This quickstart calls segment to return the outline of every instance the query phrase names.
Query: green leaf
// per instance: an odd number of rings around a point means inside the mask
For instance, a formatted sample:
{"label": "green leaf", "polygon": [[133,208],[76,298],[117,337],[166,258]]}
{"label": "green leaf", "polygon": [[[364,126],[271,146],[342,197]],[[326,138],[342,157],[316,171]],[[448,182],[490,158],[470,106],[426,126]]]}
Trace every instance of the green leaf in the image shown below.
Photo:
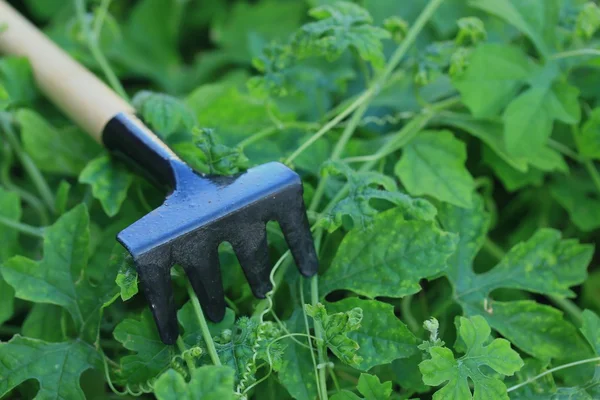
{"label": "green leaf", "polygon": [[579,123],[581,116],[581,108],[579,104],[579,96],[580,92],[578,88],[565,82],[555,82],[552,86],[546,101],[546,105],[554,119],[571,125]]}
{"label": "green leaf", "polygon": [[[14,221],[19,221],[21,217],[21,206],[19,196],[13,192],[7,191],[0,187],[0,216]],[[16,253],[18,248],[18,231],[2,224],[0,227],[0,263]],[[2,276],[0,267],[0,326],[12,317],[14,309],[14,291],[10,285],[5,282]]]}
{"label": "green leaf", "polygon": [[[277,337],[281,336],[280,328],[271,322],[265,322],[260,328],[257,318],[240,317],[236,322],[233,328],[222,331],[220,336],[214,338],[216,351],[223,365],[229,366],[235,373],[234,373],[236,385],[240,382],[244,376],[251,382],[254,380],[254,376],[256,369],[254,354],[257,353],[256,360],[261,360],[267,362],[271,362],[275,371],[279,368],[282,362],[283,348],[281,344],[273,341]],[[259,328],[261,334],[259,337]]]}
{"label": "green leaf", "polygon": [[33,379],[39,382],[39,389],[35,399],[63,399],[84,400],[85,396],[79,384],[81,374],[85,371],[96,366],[99,359],[95,349],[90,345],[78,340],[60,343],[48,343],[40,340],[27,338],[17,335],[8,342],[0,343],[0,394],[0,398],[17,386],[29,379]]}
{"label": "green leaf", "polygon": [[115,55],[127,62],[130,58],[137,59],[137,63],[146,64],[145,69],[156,71],[152,75],[165,71],[171,73],[176,72],[178,68],[173,68],[179,61],[179,54],[177,47],[178,31],[185,4],[172,0],[142,0],[133,7],[129,17],[123,28],[124,40],[120,41],[124,48],[116,47]]}
{"label": "green leaf", "polygon": [[[510,392],[511,399],[518,400],[546,400],[552,393],[556,392],[556,386],[552,374],[548,374],[525,385],[520,388]],[[522,369],[516,372],[514,376],[505,380],[507,387],[526,381],[535,377],[541,373],[546,371],[548,366],[548,361],[533,359],[535,358],[528,358],[524,360],[524,365]]]}
{"label": "green leaf", "polygon": [[[437,386],[446,382],[443,388],[437,391],[433,396],[433,400],[448,399],[509,399],[506,386],[500,379],[487,375],[480,369],[485,366],[490,368],[499,374],[508,376],[512,375],[522,367],[524,363],[517,352],[511,349],[509,341],[502,339],[495,339],[488,343],[491,331],[490,327],[484,318],[480,316],[468,318],[460,317],[458,333],[466,346],[465,355],[456,360],[450,349],[444,347],[434,346],[429,349],[431,359],[423,361],[419,366],[422,373],[424,383],[431,386]],[[469,385],[469,379],[474,383],[474,393],[472,394]]]}
{"label": "green leaf", "polygon": [[50,19],[57,14],[58,11],[64,8],[64,3],[60,0],[27,0],[24,2],[27,6],[27,8],[37,19],[46,20]]}
{"label": "green leaf", "polygon": [[86,134],[73,127],[59,130],[55,128],[34,111],[23,109],[16,112],[16,118],[21,128],[21,135],[25,151],[29,154],[40,170],[44,172],[75,176],[85,167],[89,160],[94,158],[100,152],[100,147]]}
{"label": "green leaf", "polygon": [[538,148],[536,152],[526,155],[526,159],[531,166],[537,169],[547,172],[553,171],[564,172],[569,172],[569,168],[562,155],[555,150],[554,150],[546,146],[541,148]]}
{"label": "green leaf", "polygon": [[159,93],[148,91],[139,91],[131,101],[140,114],[143,120],[147,123],[159,134],[163,137],[167,137],[173,133],[180,129],[190,131],[196,124],[196,119],[194,114],[183,101],[177,98],[163,93]]}
{"label": "green leaf", "polygon": [[562,387],[557,390],[552,399],[555,400],[574,400],[572,399],[581,400],[593,400],[597,399],[600,395],[600,373],[596,373],[596,376],[590,381],[584,385],[580,386],[572,387]]}
{"label": "green leaf", "polygon": [[[306,347],[301,346],[289,339],[282,358],[283,362],[278,371],[278,377],[280,382],[294,399],[299,400],[314,400],[317,396],[316,378],[313,369],[313,363],[310,352]],[[296,309],[290,318],[285,323],[286,327],[292,332],[303,332],[306,330],[301,309]]]}
{"label": "green leaf", "polygon": [[231,146],[235,145],[249,135],[274,124],[265,103],[265,100],[243,93],[234,85],[227,83],[217,83],[200,86],[187,97],[186,102],[196,115],[198,126],[212,129],[219,134],[219,138],[227,145]]}
{"label": "green leaf", "polygon": [[343,390],[331,397],[331,400],[385,400],[389,399],[392,393],[392,381],[381,383],[377,376],[363,373],[359,376],[357,387],[358,391],[365,397],[360,397],[347,390]]}
{"label": "green leaf", "polygon": [[111,255],[110,260],[111,265],[115,265],[117,270],[118,270],[115,282],[120,288],[120,295],[122,300],[126,301],[130,299],[138,293],[138,275],[134,265],[132,257],[129,254],[120,244],[116,244]]}
{"label": "green leaf", "polygon": [[124,165],[107,155],[102,155],[89,162],[81,172],[79,176],[79,182],[91,185],[93,197],[99,200],[106,214],[111,217],[115,216],[119,211],[123,203],[127,196],[127,192],[133,181],[133,176]]}
{"label": "green leaf", "polygon": [[491,149],[504,161],[517,171],[524,173],[528,171],[528,165],[543,171],[553,171],[568,172],[569,169],[561,154],[554,150],[546,146],[541,147],[532,152],[525,154],[514,155],[508,151],[503,136],[504,127],[502,123],[490,120],[478,120],[464,114],[451,113],[450,115],[442,116],[440,122],[462,129],[481,140]]}
{"label": "green leaf", "polygon": [[2,111],[6,109],[10,104],[11,103],[9,94],[1,82],[0,83],[0,111]]}
{"label": "green leaf", "polygon": [[531,168],[526,172],[521,172],[513,168],[487,146],[483,146],[483,161],[492,168],[493,172],[500,180],[507,191],[514,192],[525,187],[532,186],[540,187],[543,182],[544,175],[542,171]]}
{"label": "green leaf", "polygon": [[600,27],[600,9],[594,2],[588,2],[583,5],[582,9],[577,17],[576,26],[576,31],[577,35],[584,38],[588,40],[591,39],[594,34]]}
{"label": "green leaf", "polygon": [[39,339],[49,342],[60,342],[65,340],[65,335],[61,325],[61,321],[65,312],[63,308],[50,304],[46,304],[36,303],[29,312],[22,326],[22,334],[28,338]]}
{"label": "green leaf", "polygon": [[[184,331],[181,335],[184,342],[191,347],[203,343],[203,338],[200,324],[192,303],[188,300],[184,305],[177,313],[177,317],[179,322],[184,329]],[[227,308],[223,320],[217,323],[207,322],[209,330],[212,336],[220,335],[226,329],[230,330],[234,328],[235,320],[235,314],[232,309]]]}
{"label": "green leaf", "polygon": [[67,210],[67,205],[69,198],[69,194],[71,190],[71,184],[65,180],[61,180],[58,189],[56,190],[55,201],[55,207],[57,215],[63,215]]}
{"label": "green leaf", "polygon": [[160,376],[154,385],[154,391],[158,400],[192,400],[196,399],[217,400],[233,400],[237,398],[234,394],[234,374],[232,369],[224,366],[205,365],[191,371],[191,377],[188,383],[181,374],[172,369],[168,370]]}
{"label": "green leaf", "polygon": [[194,129],[192,132],[192,143],[183,144],[186,147],[177,146],[176,149],[184,149],[183,156],[186,161],[189,159],[192,166],[198,171],[210,174],[225,175],[233,175],[245,170],[249,165],[248,160],[240,147],[232,148],[221,143],[218,139],[217,135],[210,129]]}
{"label": "green leaf", "polygon": [[305,304],[306,314],[314,319],[315,322],[320,324],[324,332],[324,343],[340,360],[349,365],[356,366],[362,362],[362,358],[356,354],[359,347],[358,343],[348,337],[348,333],[359,330],[363,315],[363,311],[359,308],[354,308],[348,311],[328,315],[324,305],[318,302],[316,305]]}
{"label": "green leaf", "polygon": [[397,206],[403,210],[407,219],[413,219],[433,220],[436,213],[435,207],[425,199],[415,199],[398,191],[396,183],[392,178],[376,172],[357,172],[351,169],[347,164],[337,161],[327,161],[322,168],[322,176],[344,177],[349,187],[348,195],[339,201],[323,219],[319,221],[319,225],[327,228],[329,232],[335,231],[342,225],[344,217],[349,217],[353,222],[355,227],[366,228],[372,221],[379,211],[371,205],[371,200],[383,200]]}
{"label": "green leaf", "polygon": [[88,261],[89,227],[89,217],[85,205],[79,205],[59,218],[56,223],[44,230],[44,257],[38,262],[19,255],[7,260],[2,267],[2,274],[7,283],[14,288],[16,297],[38,303],[54,304],[65,308],[71,316],[80,337],[92,344],[96,341],[104,302],[115,295],[114,280],[116,272],[107,267],[103,274],[103,278],[100,282],[92,281],[90,272],[87,267]]}
{"label": "green leaf", "polygon": [[510,103],[502,116],[505,123],[504,135],[507,149],[511,153],[518,156],[526,156],[530,153],[537,152],[544,147],[552,131],[554,119],[570,124],[577,124],[581,118],[578,100],[579,90],[565,83],[556,83],[550,86],[533,86]]}
{"label": "green leaf", "polygon": [[337,302],[326,304],[327,309],[332,313],[347,312],[352,309],[359,308],[363,310],[363,316],[360,328],[347,333],[347,337],[359,344],[359,348],[356,354],[363,359],[356,367],[361,370],[366,371],[377,365],[389,363],[397,359],[409,357],[417,351],[417,340],[403,322],[395,316],[393,305],[374,300],[365,300],[355,297],[350,297]]}
{"label": "green leaf", "polygon": [[[516,288],[543,294],[571,296],[570,286],[580,284],[586,277],[586,269],[593,251],[591,246],[583,245],[572,239],[563,240],[557,231],[546,229],[540,230],[527,242],[516,245],[496,267],[483,274],[476,274],[473,270],[473,260],[484,242],[489,225],[489,216],[483,208],[483,200],[477,195],[474,209],[463,209],[443,203],[438,210],[441,224],[447,231],[457,233],[460,238],[456,252],[449,258],[447,275],[455,291],[455,297],[466,315],[482,315],[492,327],[521,349],[541,359],[556,358],[569,358],[576,354],[585,356],[585,344],[578,338],[574,326],[563,318],[562,313],[554,308],[531,301],[517,301],[501,302],[494,300],[490,294],[496,288]],[[572,338],[565,343],[565,337]]]}
{"label": "green leaf", "polygon": [[556,176],[550,187],[550,191],[553,198],[567,211],[572,222],[580,229],[585,232],[592,231],[600,227],[600,197],[594,184],[586,177],[579,173],[568,176]]}
{"label": "green leaf", "polygon": [[464,73],[456,77],[453,83],[460,93],[463,101],[475,117],[492,117],[497,115],[516,95],[534,69],[533,64],[522,50],[517,47],[501,44],[484,44],[477,47],[471,55],[469,65]]}
{"label": "green leaf", "polygon": [[524,351],[541,359],[559,358],[564,359],[579,359],[589,356],[589,351],[573,325],[566,320],[562,312],[552,307],[529,300],[515,300],[507,302],[488,301],[487,311],[483,310],[484,304],[464,305],[467,314],[479,314],[485,317],[493,328]]}
{"label": "green leaf", "polygon": [[542,294],[553,295],[563,297],[572,297],[576,294],[568,288],[580,284],[585,280],[587,274],[586,269],[591,260],[593,253],[593,246],[580,244],[574,239],[567,239],[561,240],[561,232],[550,229],[540,229],[526,242],[514,246],[492,270],[478,275],[473,288],[488,293],[497,288],[514,288]]}
{"label": "green leaf", "polygon": [[173,346],[165,345],[161,340],[158,334],[154,320],[148,308],[142,312],[140,319],[132,318],[127,318],[118,324],[113,333],[115,339],[121,343],[127,349],[137,354],[123,356],[120,361],[122,370],[120,376],[124,384],[133,386],[138,385],[144,385],[149,381],[157,376],[169,366],[172,358],[175,354],[175,350]]}
{"label": "green leaf", "polygon": [[478,120],[465,114],[457,114],[455,113],[449,116],[439,118],[444,123],[467,132],[480,140],[496,153],[499,157],[513,168],[521,172],[527,172],[528,168],[528,160],[523,157],[516,157],[507,151],[503,138],[503,125],[499,122],[484,120]]}
{"label": "green leaf", "polygon": [[301,2],[284,2],[273,0],[267,0],[253,3],[243,1],[234,3],[229,9],[225,18],[215,20],[212,27],[212,35],[216,44],[223,48],[232,60],[240,62],[249,63],[252,58],[258,56],[265,46],[274,41],[280,41],[286,38],[299,28],[304,18],[305,5]]}
{"label": "green leaf", "polygon": [[363,395],[366,400],[384,400],[389,399],[392,393],[392,381],[381,383],[379,378],[376,376],[363,373],[360,375],[357,387],[358,391]]}
{"label": "green leaf", "polygon": [[358,5],[348,2],[340,1],[335,3],[323,5],[310,10],[309,14],[319,21],[305,24],[295,36],[294,41],[295,52],[302,57],[316,54],[326,56],[328,60],[334,60],[339,57],[349,48],[355,49],[361,58],[372,63],[376,68],[384,65],[385,61],[383,50],[382,40],[390,38],[390,34],[385,30],[371,25],[372,19],[368,11]]}
{"label": "green leaf", "polygon": [[505,123],[505,131],[504,135],[506,143],[507,150],[511,153],[518,156],[524,156],[544,146],[552,131],[552,116],[546,105],[546,97],[549,93],[545,88],[537,87],[533,87],[517,97],[507,108],[503,115],[503,119]]}
{"label": "green leaf", "polygon": [[583,320],[583,326],[581,327],[581,331],[597,355],[600,355],[600,318],[592,311],[588,310],[584,310],[582,314]]}
{"label": "green leaf", "polygon": [[451,254],[447,261],[448,267],[446,271],[446,275],[455,288],[458,293],[471,289],[475,274],[472,272],[472,264],[478,252],[483,246],[490,223],[490,217],[484,208],[484,203],[480,194],[474,197],[474,207],[471,209],[466,209],[446,204],[441,204],[438,208],[440,213],[439,218],[441,226],[448,231],[457,234],[459,238],[456,247],[456,251]]}
{"label": "green leaf", "polygon": [[559,4],[557,0],[535,1],[505,0],[471,0],[469,5],[483,10],[504,20],[508,23],[514,26],[530,39],[542,55],[548,55],[555,45],[555,30],[558,23],[559,9]]}
{"label": "green leaf", "polygon": [[30,63],[26,58],[14,57],[3,57],[0,61],[0,82],[6,91],[9,100],[11,104],[15,104],[20,106],[30,104],[38,97],[38,91],[34,80],[33,73]]}
{"label": "green leaf", "polygon": [[596,159],[600,159],[600,108],[595,108],[590,115],[589,119],[585,122],[581,128],[575,131],[575,137],[579,153],[584,157]]}
{"label": "green leaf", "polygon": [[423,131],[406,145],[400,161],[396,164],[395,172],[409,193],[419,196],[428,195],[449,203],[466,208],[471,207],[472,194],[475,188],[474,180],[464,165],[467,157],[465,144],[459,140],[449,131]]}
{"label": "green leaf", "polygon": [[359,396],[348,390],[344,389],[339,392],[338,392],[331,397],[329,398],[332,400],[363,400]]}
{"label": "green leaf", "polygon": [[[135,353],[122,357],[120,361],[122,370],[119,377],[123,384],[134,386],[144,386],[170,366],[172,358],[178,353],[174,346],[166,345],[161,341],[153,318],[149,310],[145,309],[139,318],[128,318],[119,323],[113,333],[116,340],[122,343],[125,348]],[[178,320],[183,329],[181,336],[187,347],[204,346],[201,330],[199,323],[191,302],[187,302],[177,313]],[[232,330],[235,316],[231,310],[227,308],[224,320],[219,323],[208,322],[209,331],[215,336],[220,334],[226,329]],[[226,364],[225,357],[220,358]]]}
{"label": "green leaf", "polygon": [[128,76],[149,78],[160,87],[169,92],[176,92],[187,91],[195,85],[198,80],[194,73],[194,67],[182,66],[181,53],[178,49],[182,19],[190,8],[190,3],[185,3],[175,0],[144,0],[134,3],[127,11],[127,19],[120,24],[122,33],[112,45],[106,47],[106,51],[115,65],[121,66]]}
{"label": "green leaf", "polygon": [[253,59],[253,65],[263,76],[252,76],[246,83],[251,92],[260,95],[268,95],[281,98],[286,97],[285,104],[294,114],[305,115],[312,120],[332,106],[335,94],[343,93],[346,89],[348,81],[354,78],[356,74],[348,64],[342,59],[332,63],[322,59],[299,59],[291,45],[285,45],[271,44],[264,49],[261,55]]}
{"label": "green leaf", "polygon": [[454,251],[458,238],[439,229],[430,221],[406,221],[401,209],[393,209],[379,214],[374,220],[372,225],[364,230],[355,228],[347,234],[340,245],[330,268],[326,270],[321,280],[320,294],[324,295],[338,289],[351,290],[359,294],[373,298],[378,296],[401,297],[418,292],[421,288],[418,282],[422,279],[435,276],[446,269],[446,260]]}
{"label": "green leaf", "polygon": [[403,359],[397,359],[390,364],[390,368],[392,373],[394,383],[399,384],[408,394],[423,393],[430,391],[429,387],[422,382],[422,375],[418,367],[418,364],[423,361],[422,352],[417,352],[410,357]]}

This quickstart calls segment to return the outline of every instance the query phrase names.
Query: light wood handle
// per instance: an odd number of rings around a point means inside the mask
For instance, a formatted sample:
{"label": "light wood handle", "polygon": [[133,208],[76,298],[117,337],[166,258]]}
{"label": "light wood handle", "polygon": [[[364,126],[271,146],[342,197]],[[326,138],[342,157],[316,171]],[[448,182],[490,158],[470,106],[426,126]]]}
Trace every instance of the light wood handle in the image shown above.
{"label": "light wood handle", "polygon": [[32,66],[34,75],[38,85],[45,95],[72,120],[76,123],[96,140],[102,144],[102,131],[109,120],[119,113],[135,113],[133,107],[114,92],[102,81],[76,61],[3,0],[0,0],[0,27],[6,24],[4,31],[0,30],[0,53],[11,55],[27,57]]}

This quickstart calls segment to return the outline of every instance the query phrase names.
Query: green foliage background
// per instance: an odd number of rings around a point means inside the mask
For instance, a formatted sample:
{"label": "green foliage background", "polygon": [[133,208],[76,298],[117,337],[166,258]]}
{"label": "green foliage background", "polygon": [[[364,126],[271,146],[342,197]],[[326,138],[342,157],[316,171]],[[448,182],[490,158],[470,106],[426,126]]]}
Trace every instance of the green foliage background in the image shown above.
{"label": "green foliage background", "polygon": [[181,335],[174,347],[162,344],[138,286],[135,268],[115,239],[116,233],[161,203],[165,195],[121,165],[50,104],[37,89],[27,59],[0,57],[0,398],[153,398],[164,399],[410,399],[599,399],[600,391],[600,272],[594,246],[600,239],[600,11],[596,2],[581,0],[255,0],[66,0],[26,0],[11,2],[61,46],[133,104],[145,121],[183,158],[200,172],[229,175],[275,159],[295,169],[303,178],[306,202],[321,263],[319,276],[306,281],[296,271],[277,224],[268,225],[275,288],[264,301],[253,298],[230,245],[224,243],[219,250],[229,310],[221,323],[206,322],[179,268],[172,269]]}

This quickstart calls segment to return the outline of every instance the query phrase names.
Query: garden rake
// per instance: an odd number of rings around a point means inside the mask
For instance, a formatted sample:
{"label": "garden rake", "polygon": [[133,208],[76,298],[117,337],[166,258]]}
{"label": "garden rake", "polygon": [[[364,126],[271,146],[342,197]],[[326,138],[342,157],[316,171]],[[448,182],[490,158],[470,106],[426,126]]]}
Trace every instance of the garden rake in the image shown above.
{"label": "garden rake", "polygon": [[194,171],[177,156],[135,116],[135,110],[100,80],[75,61],[4,1],[0,0],[0,53],[29,58],[38,85],[48,98],[71,119],[114,154],[122,157],[143,171],[161,185],[169,187],[171,191],[162,205],[119,233],[116,238],[131,254],[146,298],[150,306],[162,341],[167,344],[174,344],[178,336],[178,326],[170,274],[173,264],[182,265],[208,319],[219,322],[225,314],[225,300],[218,255],[218,245],[225,240],[231,243],[254,295],[262,299],[272,287],[269,279],[271,270],[266,234],[266,223],[272,219],[279,222],[293,257],[302,275],[309,277],[317,273],[318,261],[302,197],[303,189],[299,176],[284,165],[274,162],[258,166],[236,176],[207,176]]}

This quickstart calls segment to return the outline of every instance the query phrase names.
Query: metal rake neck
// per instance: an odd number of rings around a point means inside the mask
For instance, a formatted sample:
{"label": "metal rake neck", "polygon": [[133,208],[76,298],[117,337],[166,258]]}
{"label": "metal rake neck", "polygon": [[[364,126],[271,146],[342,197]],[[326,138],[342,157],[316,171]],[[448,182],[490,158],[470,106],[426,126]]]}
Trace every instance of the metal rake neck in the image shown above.
{"label": "metal rake neck", "polygon": [[165,144],[141,121],[134,114],[118,113],[105,126],[102,136],[102,140],[106,148],[122,159],[155,184],[162,187],[175,188],[177,176],[172,166],[173,162],[181,162],[177,155]]}

